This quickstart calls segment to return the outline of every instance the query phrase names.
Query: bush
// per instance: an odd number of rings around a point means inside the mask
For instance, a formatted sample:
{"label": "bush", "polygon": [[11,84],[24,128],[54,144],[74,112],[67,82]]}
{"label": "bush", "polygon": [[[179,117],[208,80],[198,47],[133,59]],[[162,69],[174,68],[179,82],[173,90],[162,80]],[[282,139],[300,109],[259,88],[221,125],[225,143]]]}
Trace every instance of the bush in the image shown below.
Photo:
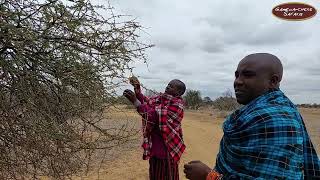
{"label": "bush", "polygon": [[200,91],[194,90],[187,90],[186,95],[183,97],[186,104],[186,108],[193,109],[199,109],[199,108],[202,104],[201,94]]}
{"label": "bush", "polygon": [[[63,179],[78,172],[87,165],[94,151],[98,149],[107,149],[117,146],[131,138],[132,132],[128,129],[122,127],[118,129],[105,129],[100,122],[103,118],[103,112],[114,103],[110,99],[125,76],[132,68],[129,64],[137,60],[145,61],[144,50],[151,46],[140,43],[136,40],[140,25],[133,21],[120,21],[119,16],[113,14],[111,7],[104,8],[92,5],[89,1],[81,0],[72,1],[52,0],[27,0],[21,1],[7,0],[0,3],[0,122],[0,179],[24,179],[29,177],[50,176],[56,179]],[[103,11],[108,17],[104,18],[96,12]]]}
{"label": "bush", "polygon": [[232,97],[220,97],[218,98],[212,102],[212,106],[217,109],[221,111],[232,111],[237,109],[242,106],[241,105],[237,103],[236,99]]}

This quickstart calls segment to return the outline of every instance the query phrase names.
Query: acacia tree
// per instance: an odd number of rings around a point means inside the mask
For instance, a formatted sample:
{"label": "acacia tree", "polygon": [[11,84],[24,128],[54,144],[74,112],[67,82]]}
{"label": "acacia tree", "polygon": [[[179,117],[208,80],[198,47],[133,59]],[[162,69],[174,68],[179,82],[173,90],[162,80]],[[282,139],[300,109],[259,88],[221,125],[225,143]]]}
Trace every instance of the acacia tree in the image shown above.
{"label": "acacia tree", "polygon": [[237,102],[236,98],[232,97],[232,91],[229,89],[222,93],[222,96],[219,97],[212,102],[213,107],[221,111],[232,111],[237,109],[241,107],[242,106],[238,103]]}
{"label": "acacia tree", "polygon": [[197,109],[201,106],[202,102],[201,94],[200,91],[196,90],[187,90],[186,95],[185,93],[184,99],[186,103],[186,107],[192,109]]}
{"label": "acacia tree", "polygon": [[210,97],[206,96],[207,97],[204,97],[202,101],[203,101],[204,104],[208,104],[212,103],[212,101]]}
{"label": "acacia tree", "polygon": [[[130,63],[139,60],[145,61],[144,50],[150,46],[137,41],[140,25],[134,21],[121,21],[121,16],[115,15],[110,7],[104,8],[100,6],[96,6],[85,0],[38,0],[0,0],[0,179],[22,179],[28,177],[36,178],[40,175],[49,176],[60,179],[70,176],[82,169],[90,159],[92,152],[98,149],[106,149],[116,146],[130,138],[132,133],[129,128],[109,129],[101,125],[102,115],[106,107],[111,106],[108,101],[126,72],[131,69]],[[102,10],[105,16],[98,15]]]}

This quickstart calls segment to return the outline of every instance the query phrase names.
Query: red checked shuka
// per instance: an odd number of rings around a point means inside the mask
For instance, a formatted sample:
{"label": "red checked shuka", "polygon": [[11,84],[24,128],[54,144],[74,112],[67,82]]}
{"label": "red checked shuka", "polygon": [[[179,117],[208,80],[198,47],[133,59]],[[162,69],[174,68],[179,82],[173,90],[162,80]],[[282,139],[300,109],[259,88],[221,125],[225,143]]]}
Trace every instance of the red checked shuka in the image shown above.
{"label": "red checked shuka", "polygon": [[[152,155],[159,156],[164,156],[169,155],[169,158],[177,162],[180,160],[181,156],[184,151],[186,147],[184,143],[183,138],[181,126],[181,122],[183,118],[184,112],[183,107],[185,106],[181,97],[174,97],[170,95],[161,93],[160,95],[149,98],[143,95],[140,89],[136,91],[136,95],[141,104],[137,109],[139,113],[143,118],[143,134],[144,140],[142,146],[144,150],[143,159],[149,159]],[[165,146],[160,146],[163,141]],[[151,148],[156,147],[158,148]]]}

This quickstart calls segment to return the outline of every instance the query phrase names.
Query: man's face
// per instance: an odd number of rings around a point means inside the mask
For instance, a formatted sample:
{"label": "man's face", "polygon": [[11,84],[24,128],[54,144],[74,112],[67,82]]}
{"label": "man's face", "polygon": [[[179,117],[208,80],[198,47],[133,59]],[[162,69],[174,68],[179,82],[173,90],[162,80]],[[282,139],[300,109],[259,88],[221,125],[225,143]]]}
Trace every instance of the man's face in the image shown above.
{"label": "man's face", "polygon": [[268,74],[267,68],[263,66],[263,62],[259,61],[258,61],[243,59],[239,64],[235,73],[235,78],[234,85],[235,93],[238,103],[246,105],[247,104],[251,101],[268,91],[270,86],[270,82]]}
{"label": "man's face", "polygon": [[173,81],[170,81],[165,90],[165,93],[173,96],[178,96],[179,92],[179,89],[176,81],[175,80],[171,80]]}

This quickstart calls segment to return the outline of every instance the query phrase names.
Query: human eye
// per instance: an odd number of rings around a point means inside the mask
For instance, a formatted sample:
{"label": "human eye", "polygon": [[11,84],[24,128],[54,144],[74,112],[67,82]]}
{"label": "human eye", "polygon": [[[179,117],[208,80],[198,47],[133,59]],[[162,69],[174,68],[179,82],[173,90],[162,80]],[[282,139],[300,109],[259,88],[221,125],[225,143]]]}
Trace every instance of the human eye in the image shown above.
{"label": "human eye", "polygon": [[243,72],[243,75],[246,77],[252,77],[256,75],[256,73],[252,71],[247,71]]}
{"label": "human eye", "polygon": [[238,78],[239,76],[239,72],[237,70],[235,73],[235,78]]}

